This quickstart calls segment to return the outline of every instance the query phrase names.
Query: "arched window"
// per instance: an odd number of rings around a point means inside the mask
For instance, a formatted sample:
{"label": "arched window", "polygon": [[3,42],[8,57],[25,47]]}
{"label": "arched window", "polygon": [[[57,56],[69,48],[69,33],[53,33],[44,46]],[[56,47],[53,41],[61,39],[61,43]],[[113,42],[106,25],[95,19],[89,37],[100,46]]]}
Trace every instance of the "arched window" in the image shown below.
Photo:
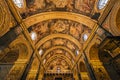
{"label": "arched window", "polygon": [[23,6],[23,0],[13,0],[13,1],[16,5],[18,8],[22,8]]}
{"label": "arched window", "polygon": [[109,0],[99,0],[98,5],[98,9],[103,9],[105,7]]}
{"label": "arched window", "polygon": [[88,35],[86,34],[84,34],[83,37],[83,41],[86,41],[88,39]]}
{"label": "arched window", "polygon": [[43,54],[43,50],[41,49],[39,49],[39,55],[41,56]]}
{"label": "arched window", "polygon": [[31,38],[33,41],[37,39],[37,35],[36,32],[33,31],[30,33],[31,37]]}
{"label": "arched window", "polygon": [[85,64],[82,62],[80,62],[80,72],[87,72]]}

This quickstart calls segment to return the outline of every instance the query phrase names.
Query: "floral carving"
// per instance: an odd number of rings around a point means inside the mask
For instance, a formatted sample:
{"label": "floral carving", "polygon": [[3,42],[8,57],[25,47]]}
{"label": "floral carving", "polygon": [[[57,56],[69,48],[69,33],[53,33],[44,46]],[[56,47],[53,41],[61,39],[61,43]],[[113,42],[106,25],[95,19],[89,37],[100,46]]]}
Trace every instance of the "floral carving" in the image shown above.
{"label": "floral carving", "polygon": [[69,0],[46,0],[49,2],[53,2],[54,5],[58,8],[64,8],[67,4]]}
{"label": "floral carving", "polygon": [[53,39],[52,42],[53,45],[64,45],[66,42],[66,40],[62,39],[58,39],[60,38],[56,39]]}
{"label": "floral carving", "polygon": [[52,33],[53,32],[55,31],[56,32],[62,32],[66,30],[68,25],[65,24],[64,21],[58,20],[53,26],[52,25],[50,29]]}

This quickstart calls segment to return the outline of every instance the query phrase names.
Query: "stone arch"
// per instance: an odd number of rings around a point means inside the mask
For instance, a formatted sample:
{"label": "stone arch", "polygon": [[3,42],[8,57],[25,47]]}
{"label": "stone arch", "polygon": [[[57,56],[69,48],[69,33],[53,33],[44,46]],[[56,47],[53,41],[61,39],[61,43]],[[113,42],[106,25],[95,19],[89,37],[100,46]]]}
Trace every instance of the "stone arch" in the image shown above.
{"label": "stone arch", "polygon": [[49,65],[51,61],[55,60],[56,58],[60,58],[65,60],[68,64],[71,69],[72,69],[72,61],[70,60],[65,56],[60,54],[55,54],[57,55],[54,55],[47,60],[45,64],[45,66],[48,66]]}
{"label": "stone arch", "polygon": [[[95,60],[92,58],[96,58],[96,60],[99,60],[98,51],[98,47],[102,40],[98,35],[95,35],[93,39],[89,44],[89,47],[88,45],[85,51],[87,57],[90,63],[91,60]],[[96,48],[96,52],[94,51]],[[96,56],[95,57],[95,55],[96,55]]]}
{"label": "stone arch", "polygon": [[120,1],[118,0],[115,4],[115,5],[112,10],[111,15],[109,20],[110,28],[112,32],[115,36],[119,36],[120,34],[120,8],[119,4],[120,6]]}
{"label": "stone arch", "polygon": [[81,49],[81,45],[79,41],[73,37],[69,35],[65,34],[53,34],[49,35],[42,39],[36,44],[36,45],[37,50],[42,44],[51,39],[59,37],[60,38],[64,38],[69,40],[75,44],[79,49]]}
{"label": "stone arch", "polygon": [[105,63],[109,63],[112,58],[112,57],[108,52],[104,51],[99,51],[98,55],[99,53],[99,58],[101,62]]}
{"label": "stone arch", "polygon": [[89,51],[89,54],[90,60],[99,60],[98,49],[98,43],[97,45],[96,43],[92,45]]}
{"label": "stone arch", "polygon": [[87,70],[84,62],[80,62],[79,64],[80,72],[87,72]]}
{"label": "stone arch", "polygon": [[109,80],[110,78],[107,72],[104,67],[102,62],[101,62],[99,57],[101,56],[98,56],[102,54],[99,54],[98,42],[97,44],[96,40],[93,40],[91,46],[89,48],[89,57],[88,55],[89,59],[89,62],[91,67],[94,72],[94,76],[95,75],[97,80],[101,79],[102,78],[106,80]]}
{"label": "stone arch", "polygon": [[28,28],[33,25],[39,22],[40,22],[51,19],[66,19],[75,21],[83,24],[90,27],[92,29],[93,26],[95,25],[96,21],[92,19],[89,18],[89,17],[79,14],[68,12],[43,12],[45,13],[40,13],[29,17],[25,19],[24,20],[25,23]]}
{"label": "stone arch", "polygon": [[70,70],[72,69],[72,64],[71,66],[70,61],[67,60],[63,57],[55,57],[51,59],[50,60],[45,66],[45,69],[49,67],[52,62],[57,60],[58,59],[64,60],[67,64]]}
{"label": "stone arch", "polygon": [[[11,27],[10,24],[12,20],[10,19],[12,19],[11,16],[10,11],[8,10],[6,2],[2,0],[1,2],[0,0],[0,37],[4,35],[6,32],[7,34],[7,30],[8,32]],[[12,24],[12,26],[13,26],[13,25]]]}
{"label": "stone arch", "polygon": [[31,48],[28,43],[23,37],[24,36],[19,36],[16,40],[11,43],[10,46],[11,50],[18,50],[19,56],[18,60],[19,59],[26,59],[27,60],[30,56],[31,52],[32,54]]}
{"label": "stone arch", "polygon": [[[0,79],[4,79],[3,80],[7,77],[6,76],[12,68],[15,63],[17,60],[19,56],[19,54],[18,50],[12,50],[6,49],[10,51],[6,52],[8,51],[3,51],[4,55],[0,56]],[[6,65],[5,66],[5,64],[6,64]]]}
{"label": "stone arch", "polygon": [[20,35],[17,39],[12,42],[9,46],[11,50],[18,50],[18,52],[19,56],[17,60],[10,70],[10,71],[7,75],[6,79],[9,79],[14,80],[12,79],[16,80],[20,80],[27,65],[27,61],[28,63],[30,56],[31,58],[32,51],[30,46],[26,40],[25,40],[24,36]]}
{"label": "stone arch", "polygon": [[90,80],[88,74],[88,73],[85,62],[82,60],[79,62],[79,71],[80,75],[79,73],[80,79],[81,80]]}
{"label": "stone arch", "polygon": [[16,62],[19,56],[19,54],[18,50],[13,50],[8,52],[7,52],[5,56],[0,60],[0,63],[8,63],[12,64],[15,63],[15,60]]}
{"label": "stone arch", "polygon": [[64,50],[68,52],[73,58],[75,61],[75,57],[74,53],[67,48],[63,46],[55,46],[49,49],[43,54],[42,59],[43,60],[48,53],[55,49],[58,49],[59,48]]}
{"label": "stone arch", "polygon": [[[119,73],[120,75],[120,65],[119,67],[120,63],[118,60],[120,59],[116,59],[111,56],[110,53],[106,52],[108,51],[103,50],[101,51],[99,51],[99,58],[103,65],[108,74],[112,80],[116,77],[116,78],[120,78]],[[114,74],[113,75],[113,73],[114,73]]]}

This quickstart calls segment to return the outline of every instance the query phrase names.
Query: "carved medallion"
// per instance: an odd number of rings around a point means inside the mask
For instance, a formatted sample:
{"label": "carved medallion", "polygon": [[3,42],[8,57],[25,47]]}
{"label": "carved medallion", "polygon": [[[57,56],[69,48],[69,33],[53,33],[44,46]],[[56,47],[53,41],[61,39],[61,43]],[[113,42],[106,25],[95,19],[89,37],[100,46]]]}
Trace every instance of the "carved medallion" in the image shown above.
{"label": "carved medallion", "polygon": [[59,20],[52,26],[51,25],[51,29],[52,33],[53,31],[62,32],[66,29],[66,26],[63,21]]}

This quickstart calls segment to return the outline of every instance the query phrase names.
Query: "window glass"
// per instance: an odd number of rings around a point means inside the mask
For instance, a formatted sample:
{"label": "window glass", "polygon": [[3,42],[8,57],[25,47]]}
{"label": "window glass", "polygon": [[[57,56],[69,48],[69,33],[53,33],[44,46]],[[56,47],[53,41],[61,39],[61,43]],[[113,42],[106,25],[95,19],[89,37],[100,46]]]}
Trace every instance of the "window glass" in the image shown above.
{"label": "window glass", "polygon": [[37,35],[35,31],[34,33],[32,30],[31,34],[31,38],[33,41],[37,39]]}
{"label": "window glass", "polygon": [[83,41],[86,41],[88,39],[88,35],[86,34],[84,34],[83,37]]}
{"label": "window glass", "polygon": [[105,7],[108,2],[108,0],[99,0],[98,5],[98,9],[101,9]]}
{"label": "window glass", "polygon": [[40,56],[41,55],[43,54],[43,50],[41,48],[39,51]]}
{"label": "window glass", "polygon": [[22,8],[23,4],[23,0],[13,0],[13,1],[16,5],[17,7]]}

